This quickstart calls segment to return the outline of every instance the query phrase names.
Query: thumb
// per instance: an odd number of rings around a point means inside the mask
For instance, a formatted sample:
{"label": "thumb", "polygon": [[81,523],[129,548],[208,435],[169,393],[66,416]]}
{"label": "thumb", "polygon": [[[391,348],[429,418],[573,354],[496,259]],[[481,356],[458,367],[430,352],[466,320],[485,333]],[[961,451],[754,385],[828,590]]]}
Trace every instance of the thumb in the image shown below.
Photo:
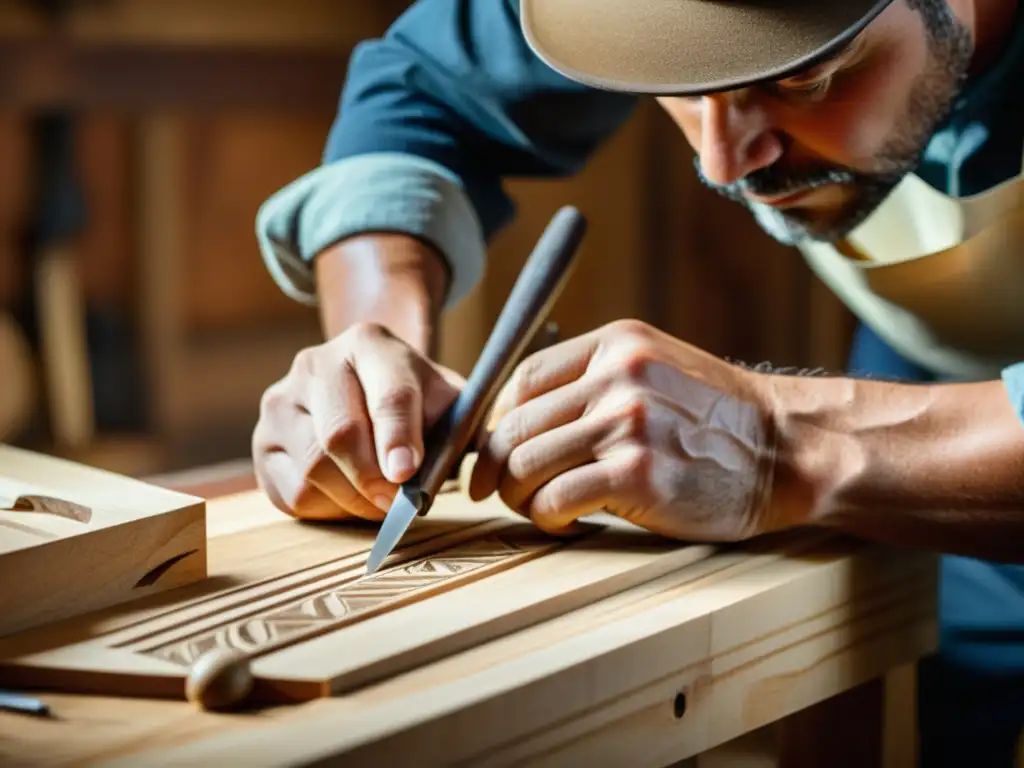
{"label": "thumb", "polygon": [[429,429],[453,403],[466,383],[465,379],[458,373],[444,366],[425,361],[421,375],[423,398],[423,416],[425,429]]}

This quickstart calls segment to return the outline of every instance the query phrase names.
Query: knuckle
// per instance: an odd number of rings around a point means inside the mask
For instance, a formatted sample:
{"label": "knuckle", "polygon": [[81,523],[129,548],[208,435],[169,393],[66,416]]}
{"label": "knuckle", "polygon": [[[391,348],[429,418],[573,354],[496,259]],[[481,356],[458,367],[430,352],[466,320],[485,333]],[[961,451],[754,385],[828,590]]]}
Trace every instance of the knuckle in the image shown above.
{"label": "knuckle", "polygon": [[637,319],[628,318],[614,320],[604,326],[605,333],[615,338],[625,338],[648,339],[653,338],[653,328],[647,323]]}
{"label": "knuckle", "polygon": [[533,353],[523,359],[515,369],[510,387],[514,403],[518,405],[527,400],[540,371],[541,361],[539,353]]}
{"label": "knuckle", "polygon": [[616,369],[621,377],[631,381],[640,382],[645,382],[649,380],[652,368],[657,364],[656,352],[649,343],[640,342],[632,344],[623,350]]}
{"label": "knuckle", "polygon": [[345,413],[331,415],[325,423],[323,432],[324,436],[325,447],[328,452],[335,455],[346,455],[355,451],[359,442],[368,434],[368,427],[362,419]]}
{"label": "knuckle", "polygon": [[540,451],[525,446],[512,452],[509,456],[506,472],[508,477],[517,481],[530,477],[543,468],[543,457]]}
{"label": "knuckle", "polygon": [[655,459],[654,452],[648,448],[641,446],[637,446],[629,451],[616,466],[612,480],[615,487],[629,487],[644,483],[651,476]]}
{"label": "knuckle", "polygon": [[501,419],[492,436],[492,446],[496,455],[502,456],[506,454],[522,442],[526,433],[525,420],[519,412],[512,412]]}
{"label": "knuckle", "polygon": [[359,321],[349,326],[342,335],[342,338],[349,339],[356,342],[373,341],[377,341],[389,335],[384,327],[376,323],[365,321]]}
{"label": "knuckle", "polygon": [[649,378],[652,367],[659,363],[660,357],[658,340],[646,324],[635,320],[620,320],[609,324],[603,352],[600,357],[601,363],[600,374],[611,381],[645,381]]}
{"label": "knuckle", "polygon": [[387,414],[400,415],[408,414],[414,408],[419,396],[419,388],[412,383],[408,382],[388,387],[377,397],[376,410]]}
{"label": "knuckle", "polygon": [[299,375],[308,374],[315,370],[315,363],[317,356],[317,347],[306,347],[301,349],[295,354],[290,372],[290,375]]}
{"label": "knuckle", "polygon": [[647,435],[650,421],[650,412],[651,408],[649,396],[644,390],[632,388],[625,393],[622,402],[616,412],[615,417],[618,426],[624,437],[638,441]]}
{"label": "knuckle", "polygon": [[272,443],[267,422],[262,417],[257,421],[250,438],[250,452],[256,466],[257,472],[265,456],[270,450]]}
{"label": "knuckle", "polygon": [[290,400],[287,384],[283,379],[269,386],[264,392],[261,397],[259,407],[259,412],[261,419],[265,419],[269,415],[285,407]]}
{"label": "knuckle", "polygon": [[534,521],[539,524],[542,525],[553,516],[557,516],[565,511],[571,503],[569,490],[562,485],[558,485],[550,488],[545,492],[542,504],[535,505],[535,512]]}

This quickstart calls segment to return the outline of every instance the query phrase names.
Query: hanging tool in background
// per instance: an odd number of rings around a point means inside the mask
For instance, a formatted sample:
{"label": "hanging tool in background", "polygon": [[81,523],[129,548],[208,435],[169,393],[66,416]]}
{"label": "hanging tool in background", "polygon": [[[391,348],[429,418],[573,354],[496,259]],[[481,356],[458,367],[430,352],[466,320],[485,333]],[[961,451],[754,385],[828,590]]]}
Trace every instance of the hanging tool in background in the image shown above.
{"label": "hanging tool in background", "polygon": [[86,216],[83,195],[75,177],[74,136],[74,116],[62,110],[37,115],[32,120],[35,178],[37,186],[33,220],[29,235],[28,250],[34,319],[46,393],[49,430],[56,450],[61,453],[79,452],[91,443],[94,433],[93,391],[86,333],[85,303],[75,248],[75,238],[83,227]]}
{"label": "hanging tool in background", "polygon": [[[84,192],[77,176],[76,137],[76,116],[70,104],[70,94],[56,95],[54,103],[31,117],[30,128],[33,150],[32,180],[36,191],[25,251],[27,285],[23,293],[27,304],[21,315],[40,357],[41,378],[46,395],[45,406],[46,420],[52,449],[62,455],[79,456],[92,446],[97,428],[97,391],[93,378],[113,368],[115,378],[126,366],[109,364],[124,357],[123,344],[110,345],[110,320],[105,314],[99,323],[87,303],[78,238],[85,227],[87,216]],[[92,0],[27,0],[47,21],[47,33],[54,45],[60,46],[73,8]],[[116,392],[116,387],[105,387],[110,402],[131,403],[125,392]],[[110,346],[118,347],[112,356]]]}

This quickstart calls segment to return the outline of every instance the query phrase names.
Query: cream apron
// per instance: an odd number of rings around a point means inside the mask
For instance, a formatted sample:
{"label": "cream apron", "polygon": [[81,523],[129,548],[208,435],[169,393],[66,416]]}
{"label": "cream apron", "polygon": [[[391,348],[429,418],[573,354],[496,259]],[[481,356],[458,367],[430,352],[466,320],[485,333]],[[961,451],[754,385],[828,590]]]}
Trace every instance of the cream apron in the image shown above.
{"label": "cream apron", "polygon": [[798,247],[812,269],[861,320],[904,357],[944,377],[965,380],[996,379],[1004,366],[1024,360],[1024,167],[1020,175],[974,197],[954,198],[939,192],[918,177],[910,173],[889,196],[844,242],[836,244],[808,243]]}

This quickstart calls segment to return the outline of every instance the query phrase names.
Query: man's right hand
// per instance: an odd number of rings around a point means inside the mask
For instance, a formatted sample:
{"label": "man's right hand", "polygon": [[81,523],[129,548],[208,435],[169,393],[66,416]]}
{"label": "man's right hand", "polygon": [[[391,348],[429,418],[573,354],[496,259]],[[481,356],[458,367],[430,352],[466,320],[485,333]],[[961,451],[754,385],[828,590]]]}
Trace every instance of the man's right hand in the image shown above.
{"label": "man's right hand", "polygon": [[378,324],[355,324],[330,341],[299,351],[287,376],[269,387],[262,399],[252,445],[257,482],[275,506],[283,512],[305,520],[353,517],[382,521],[400,484],[415,474],[423,455],[423,435],[455,398],[464,381],[456,372],[434,363]]}

